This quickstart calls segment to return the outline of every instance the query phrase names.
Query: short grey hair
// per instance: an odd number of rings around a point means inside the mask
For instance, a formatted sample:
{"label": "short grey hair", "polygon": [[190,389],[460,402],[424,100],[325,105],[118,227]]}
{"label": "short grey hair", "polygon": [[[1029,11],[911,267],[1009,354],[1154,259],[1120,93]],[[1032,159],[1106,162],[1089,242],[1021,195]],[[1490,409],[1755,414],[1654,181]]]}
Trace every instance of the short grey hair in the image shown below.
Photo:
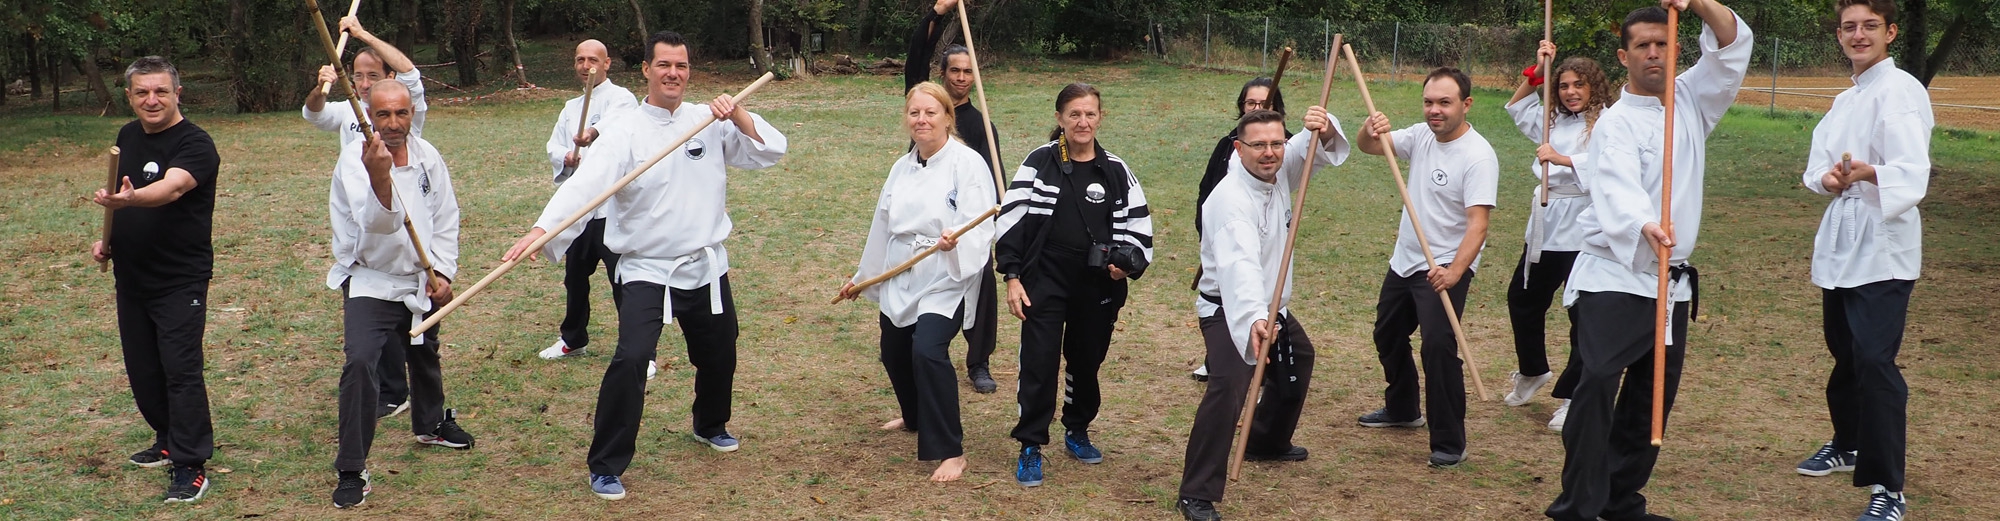
{"label": "short grey hair", "polygon": [[173,86],[177,89],[182,87],[177,68],[166,59],[160,56],[153,55],[143,57],[136,60],[127,68],[124,74],[125,83],[129,86],[133,75],[167,73],[171,76]]}

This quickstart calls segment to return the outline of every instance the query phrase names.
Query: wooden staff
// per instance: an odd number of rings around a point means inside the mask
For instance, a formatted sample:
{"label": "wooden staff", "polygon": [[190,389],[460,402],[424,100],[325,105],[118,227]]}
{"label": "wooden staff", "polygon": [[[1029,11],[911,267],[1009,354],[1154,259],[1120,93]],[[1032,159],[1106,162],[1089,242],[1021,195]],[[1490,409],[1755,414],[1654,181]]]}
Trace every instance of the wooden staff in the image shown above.
{"label": "wooden staff", "polygon": [[[593,81],[597,72],[597,68],[593,66],[588,69],[584,83],[584,94],[578,124],[578,130],[576,134],[576,139],[581,140],[588,128],[588,117],[589,107],[595,83]],[[556,179],[558,183],[571,177],[577,168],[575,165],[566,165]],[[580,161],[581,149],[576,151]]]}
{"label": "wooden staff", "polygon": [[[852,298],[864,289],[885,281],[912,268],[916,263],[941,250],[942,243],[930,247],[904,262],[877,276],[856,284],[845,292],[838,295],[831,303],[837,303]],[[968,223],[951,233],[950,237],[959,237],[998,213],[999,207],[995,206],[990,208]]]}
{"label": "wooden staff", "polygon": [[[1275,281],[1273,293],[1267,312],[1267,323],[1276,331],[1280,331],[1280,312],[1287,285],[1294,247],[1301,221],[1306,191],[1319,155],[1323,130],[1312,135],[1311,144],[1314,150],[1306,156],[1300,183],[1296,188],[1286,240]],[[1263,378],[1269,364],[1268,349],[1275,341],[1275,335],[1255,345],[1257,359],[1237,424],[1226,475],[1232,480],[1239,479]],[[1332,50],[1341,47],[1343,36],[1337,33],[1333,38],[1324,74],[1318,106],[1323,107],[1328,103],[1334,73],[1338,59]],[[1282,73],[1285,60],[1292,53],[1289,47],[1282,52],[1277,75]]]}
{"label": "wooden staff", "polygon": [[[335,67],[339,68],[340,57],[344,52],[344,50],[350,36],[348,31],[342,29],[338,42],[335,46],[334,61]],[[349,9],[346,14],[347,17],[352,17],[357,15],[360,0],[352,0]],[[322,95],[329,94],[332,86],[333,82],[325,82],[321,86]]]}
{"label": "wooden staff", "polygon": [[[358,130],[364,136],[364,143],[372,143],[375,139],[372,127],[361,105],[352,78],[346,75],[339,59],[339,52],[336,48],[315,0],[305,0],[314,21],[314,25],[325,49],[333,60],[337,75],[341,77],[339,81],[347,96],[347,101],[355,116]],[[411,220],[406,212],[403,218],[403,226],[416,252],[419,266],[427,274],[434,274],[433,266],[430,262],[425,248]],[[391,181],[392,197],[401,202],[400,195]],[[406,204],[401,205],[406,208],[411,208]]]}
{"label": "wooden staff", "polygon": [[[119,159],[121,151],[119,147],[113,146],[108,149],[108,168],[107,193],[116,193],[120,190],[119,175]],[[109,208],[105,208],[101,241],[104,249],[109,250],[110,246],[111,235],[114,211]],[[100,273],[107,272],[109,259],[107,255],[106,260],[100,261]]]}
{"label": "wooden staff", "polygon": [[[712,114],[704,113],[695,117],[704,118],[695,126],[674,140],[612,184],[609,188],[592,199],[527,246],[521,256],[503,263],[465,291],[457,294],[453,300],[433,312],[431,316],[409,332],[412,339],[435,325],[461,305],[528,257],[527,252],[538,251],[558,234],[589,215],[617,193],[716,121]],[[734,96],[738,102],[747,98],[774,78],[773,74],[767,72]]]}
{"label": "wooden staff", "polygon": [[[1543,87],[1542,98],[1545,112],[1542,144],[1549,145],[1554,117],[1554,109],[1555,105],[1553,75],[1552,70],[1555,64],[1555,57],[1551,57],[1541,64],[1540,71],[1543,76]],[[1549,204],[1548,190],[1550,162],[1545,160],[1540,162],[1542,169],[1540,198],[1539,205],[1546,208]],[[1544,0],[1545,13],[1544,22],[1544,41],[1552,41],[1552,0]]]}
{"label": "wooden staff", "polygon": [[[1669,324],[1672,302],[1669,294],[1671,248],[1655,245],[1658,267],[1658,282],[1656,296],[1656,309],[1650,440],[1653,447],[1663,446],[1665,384],[1667,361],[1667,336],[1671,331]],[[1660,200],[1660,229],[1670,237],[1673,233],[1671,213],[1674,164],[1675,124],[1675,75],[1677,70],[1679,11],[1668,7],[1667,31],[1669,36],[1665,73],[1668,75],[1663,98],[1664,134],[1663,170]]]}
{"label": "wooden staff", "polygon": [[[999,151],[991,122],[994,117],[988,106],[980,68],[969,25],[969,19],[966,13],[965,0],[961,0],[955,5],[974,81],[979,108],[989,126],[985,131],[989,152],[988,159],[993,172],[997,196],[1004,194],[1007,187],[998,158]],[[997,242],[998,236],[993,239]]]}
{"label": "wooden staff", "polygon": [[1295,52],[1292,47],[1287,46],[1281,49],[1279,56],[1277,68],[1273,72],[1272,76],[1274,92],[1280,88],[1282,77],[1288,66],[1289,61]]}
{"label": "wooden staff", "polygon": [[[1383,134],[1377,136],[1382,145],[1405,210],[1430,270],[1438,270],[1439,266],[1429,249],[1427,240],[1405,185],[1406,180],[1401,172],[1389,135]],[[1438,291],[1459,348],[1460,355],[1467,367],[1466,373],[1470,375],[1481,401],[1488,401],[1489,397],[1456,311],[1447,291]],[[1352,53],[1351,46],[1343,46],[1342,50],[1346,55],[1360,92],[1371,115],[1377,112],[1362,72]]]}

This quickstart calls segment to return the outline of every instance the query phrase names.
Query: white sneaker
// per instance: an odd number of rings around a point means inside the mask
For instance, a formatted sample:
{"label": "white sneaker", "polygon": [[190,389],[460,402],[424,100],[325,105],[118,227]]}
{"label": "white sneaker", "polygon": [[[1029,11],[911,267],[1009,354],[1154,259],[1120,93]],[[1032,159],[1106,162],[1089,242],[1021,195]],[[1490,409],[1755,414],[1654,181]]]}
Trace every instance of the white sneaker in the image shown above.
{"label": "white sneaker", "polygon": [[1563,430],[1571,403],[1571,399],[1561,399],[1560,405],[1553,415],[1548,424],[1549,429],[1559,432]]}
{"label": "white sneaker", "polygon": [[1543,386],[1555,375],[1552,371],[1535,377],[1526,377],[1517,372],[1510,373],[1510,379],[1514,387],[1504,398],[1504,403],[1509,406],[1519,406],[1527,404],[1539,389]]}
{"label": "white sneaker", "polygon": [[656,360],[654,361],[649,361],[649,366],[647,370],[646,379],[649,381],[655,378],[658,371],[658,365]]}
{"label": "white sneaker", "polygon": [[585,348],[570,349],[564,341],[558,339],[555,343],[538,353],[539,358],[547,360],[554,360],[581,354]]}
{"label": "white sneaker", "polygon": [[1190,377],[1196,381],[1207,382],[1210,375],[1206,364],[1202,365],[1191,372]]}

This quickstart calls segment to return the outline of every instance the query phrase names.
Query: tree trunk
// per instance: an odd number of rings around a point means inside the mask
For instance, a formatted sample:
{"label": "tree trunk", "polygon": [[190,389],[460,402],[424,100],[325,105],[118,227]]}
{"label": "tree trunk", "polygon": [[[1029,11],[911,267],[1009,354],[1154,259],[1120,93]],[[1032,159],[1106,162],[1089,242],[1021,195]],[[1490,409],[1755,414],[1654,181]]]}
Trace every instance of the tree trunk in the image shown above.
{"label": "tree trunk", "polygon": [[[1944,69],[1950,56],[1957,48],[1963,39],[1964,33],[1978,17],[1996,7],[1995,2],[1963,2],[1955,6],[1953,19],[1947,27],[1936,48],[1931,51],[1924,66],[1924,74],[1916,76],[1924,86],[1929,86],[1936,74]],[[1983,6],[1976,4],[1988,4]]]}
{"label": "tree trunk", "polygon": [[1900,37],[1905,43],[1897,61],[1908,72],[1927,85],[1933,74],[1927,70],[1929,53],[1927,48],[1929,40],[1927,24],[1927,0],[1904,0]]}
{"label": "tree trunk", "polygon": [[52,112],[60,112],[61,108],[61,93],[63,82],[63,70],[60,59],[52,53],[46,59],[48,60],[47,67],[50,72],[51,80],[51,100]]}
{"label": "tree trunk", "polygon": [[458,86],[462,88],[478,85],[477,35],[483,2],[476,0],[447,0],[444,4],[446,8],[448,34],[447,43],[452,49],[453,58],[457,61]]}
{"label": "tree trunk", "polygon": [[774,66],[764,34],[763,14],[764,0],[750,0],[749,6],[748,23],[750,52],[755,72],[772,72]]}
{"label": "tree trunk", "polygon": [[500,25],[502,32],[502,42],[511,61],[513,69],[511,74],[515,79],[518,86],[524,88],[531,88],[535,86],[527,80],[521,59],[518,45],[514,35],[514,11],[516,0],[501,0]]}
{"label": "tree trunk", "polygon": [[638,44],[643,47],[646,41],[651,35],[647,27],[644,11],[636,0],[628,0],[635,13],[634,19],[638,33]]}
{"label": "tree trunk", "polygon": [[415,48],[418,41],[420,16],[419,6],[422,0],[405,0],[400,7],[400,28],[397,32],[394,43],[399,50],[407,54],[414,54]]}
{"label": "tree trunk", "polygon": [[26,59],[31,87],[32,99],[39,99],[43,96],[42,82],[42,72],[40,56],[37,51],[36,40],[32,35],[23,34],[22,38],[27,52]]}
{"label": "tree trunk", "polygon": [[110,92],[103,80],[102,74],[96,64],[95,56],[101,53],[97,51],[92,51],[82,58],[70,57],[71,66],[79,70],[84,76],[89,85],[89,89],[104,105],[103,114],[116,116],[124,113],[112,97]]}

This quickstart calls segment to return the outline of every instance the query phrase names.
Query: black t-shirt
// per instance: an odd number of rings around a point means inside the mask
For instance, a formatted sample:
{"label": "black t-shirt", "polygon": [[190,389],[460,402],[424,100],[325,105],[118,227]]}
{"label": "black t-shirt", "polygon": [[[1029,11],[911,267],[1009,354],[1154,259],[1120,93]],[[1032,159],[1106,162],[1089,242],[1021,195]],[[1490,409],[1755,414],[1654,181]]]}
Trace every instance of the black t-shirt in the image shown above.
{"label": "black t-shirt", "polygon": [[173,202],[155,208],[127,207],[114,211],[111,244],[118,290],[142,297],[155,296],[188,284],[210,280],[213,266],[212,221],[219,156],[209,135],[188,119],[158,133],[148,134],[136,120],[121,128],[116,143],[120,149],[119,176],[130,179],[136,190],[164,179],[171,168],[185,169],[194,179],[197,185]]}
{"label": "black t-shirt", "polygon": [[1067,254],[1084,252],[1092,243],[1109,243],[1111,234],[1110,218],[1113,201],[1112,184],[1103,171],[1094,161],[1072,162],[1073,168],[1068,175],[1053,212],[1053,221],[1046,246],[1053,251]]}

